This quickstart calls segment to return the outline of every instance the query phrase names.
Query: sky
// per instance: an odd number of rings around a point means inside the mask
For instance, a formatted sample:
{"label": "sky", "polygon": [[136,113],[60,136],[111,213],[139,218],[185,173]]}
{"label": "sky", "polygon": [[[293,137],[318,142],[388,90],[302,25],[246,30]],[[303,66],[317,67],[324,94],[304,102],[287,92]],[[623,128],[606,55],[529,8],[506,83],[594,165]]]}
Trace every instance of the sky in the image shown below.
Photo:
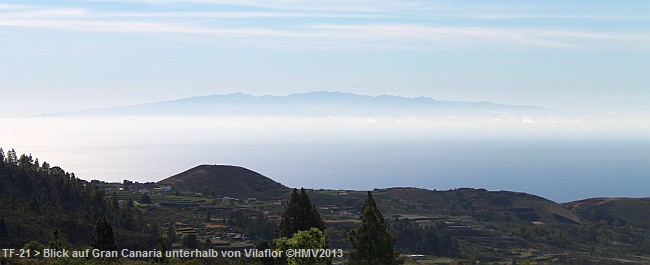
{"label": "sky", "polygon": [[350,92],[367,95],[425,96],[443,100],[488,101],[498,103],[535,105],[564,110],[649,113],[650,102],[650,1],[510,1],[360,0],[356,1],[276,0],[143,0],[13,1],[0,1],[0,116],[15,116],[142,103],[196,96],[240,92],[256,95],[278,95],[321,90]]}

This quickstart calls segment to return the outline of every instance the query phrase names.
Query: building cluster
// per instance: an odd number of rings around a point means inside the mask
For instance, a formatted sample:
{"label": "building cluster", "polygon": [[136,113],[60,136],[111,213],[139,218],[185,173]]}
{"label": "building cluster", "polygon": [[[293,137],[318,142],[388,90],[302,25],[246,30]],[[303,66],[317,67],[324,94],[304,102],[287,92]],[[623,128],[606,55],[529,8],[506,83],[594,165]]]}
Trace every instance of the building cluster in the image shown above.
{"label": "building cluster", "polygon": [[92,180],[91,183],[97,185],[101,189],[106,192],[119,191],[125,191],[137,193],[146,193],[169,192],[172,190],[172,186],[168,185],[159,184],[154,182],[141,183],[128,180],[125,180],[121,183],[108,183],[103,181],[97,180]]}

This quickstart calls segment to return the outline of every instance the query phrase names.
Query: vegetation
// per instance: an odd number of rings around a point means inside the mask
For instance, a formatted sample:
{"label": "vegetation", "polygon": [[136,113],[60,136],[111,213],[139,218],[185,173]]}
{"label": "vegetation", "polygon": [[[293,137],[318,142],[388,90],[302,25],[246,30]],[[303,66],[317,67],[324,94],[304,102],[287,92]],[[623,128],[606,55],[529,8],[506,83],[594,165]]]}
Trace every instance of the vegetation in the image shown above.
{"label": "vegetation", "polygon": [[442,221],[438,221],[425,227],[407,219],[394,218],[389,225],[391,230],[398,240],[396,247],[405,252],[410,253],[418,253],[436,256],[455,257],[458,255],[458,241],[453,237],[454,232]]}
{"label": "vegetation", "polygon": [[[300,246],[329,247],[346,249],[345,257],[332,262],[343,262],[350,257],[352,263],[385,253],[380,262],[391,264],[404,260],[406,264],[446,262],[460,264],[477,262],[531,264],[650,264],[650,199],[598,198],[560,204],[532,195],[514,192],[464,188],[440,191],[411,188],[376,189],[371,193],[346,190],[291,190],[257,173],[237,167],[223,166],[200,166],[159,183],[135,183],[127,180],[122,183],[87,182],[62,169],[27,155],[0,150],[0,247],[34,249],[84,249],[92,247],[101,249],[170,250],[185,248],[212,249],[276,249]],[[8,260],[13,264],[141,264],[149,262],[163,262],[167,264],[242,264],[329,263],[331,260],[269,259],[236,259],[230,258],[206,260],[169,258],[132,260],[121,259],[22,259]],[[398,260],[394,250],[404,253]]]}
{"label": "vegetation", "polygon": [[[46,162],[41,162],[30,155],[19,155],[12,149],[5,154],[0,147],[0,206],[0,248],[22,246],[31,241],[37,241],[46,244],[52,241],[58,241],[73,245],[89,245],[92,240],[96,220],[105,218],[115,226],[118,241],[122,240],[120,245],[134,249],[150,249],[156,239],[149,234],[150,227],[145,223],[137,210],[121,205],[101,191],[98,187],[76,177],[73,173],[69,173],[56,166],[51,166]],[[55,233],[57,238],[51,237]]]}
{"label": "vegetation", "polygon": [[316,228],[322,231],[325,231],[325,226],[315,206],[311,202],[303,187],[299,193],[297,189],[293,190],[292,194],[283,214],[278,230],[276,232],[276,237],[291,237],[296,233],[300,231],[306,231],[312,228]]}
{"label": "vegetation", "polygon": [[349,259],[349,264],[354,265],[392,265],[401,263],[396,252],[392,249],[395,241],[385,224],[383,216],[377,207],[371,193],[368,192],[366,200],[361,210],[361,225],[350,232],[350,240],[353,246]]}
{"label": "vegetation", "polygon": [[[285,252],[290,249],[328,249],[327,240],[324,232],[320,229],[313,227],[308,230],[302,230],[297,232],[290,238],[283,237],[277,238],[274,242],[276,249],[281,250]],[[329,259],[324,257],[318,257],[311,256],[307,257],[290,257],[286,259],[287,264],[292,265],[304,264],[307,265],[326,264],[331,263]]]}
{"label": "vegetation", "polygon": [[95,230],[93,236],[93,240],[91,246],[97,249],[108,251],[112,251],[117,250],[117,246],[115,242],[112,226],[109,221],[105,218],[101,219],[98,219],[96,223]]}
{"label": "vegetation", "polygon": [[[265,241],[259,242],[256,248],[261,250],[272,249],[283,251],[285,254],[288,249],[328,249],[328,241],[325,232],[325,225],[315,205],[312,204],[304,188],[299,191],[294,189],[286,206],[282,214],[282,218],[274,239],[270,245]],[[284,256],[276,258],[260,258],[256,260],[262,264],[288,264],[292,265],[296,264],[331,264],[331,258],[327,257],[288,257]]]}

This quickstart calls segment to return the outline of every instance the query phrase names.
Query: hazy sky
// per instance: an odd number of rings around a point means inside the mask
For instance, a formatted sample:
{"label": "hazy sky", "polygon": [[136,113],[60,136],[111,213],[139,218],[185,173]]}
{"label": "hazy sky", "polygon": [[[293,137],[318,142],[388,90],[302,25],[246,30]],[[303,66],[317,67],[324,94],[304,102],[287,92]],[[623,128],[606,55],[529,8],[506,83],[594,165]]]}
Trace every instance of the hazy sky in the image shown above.
{"label": "hazy sky", "polygon": [[[201,163],[242,165],[294,187],[304,186],[316,180],[336,180],[317,187],[354,188],[413,186],[432,188],[479,187],[525,191],[561,200],[600,196],[647,196],[650,113],[650,1],[570,1],[564,0],[530,1],[344,0],[123,0],[32,1],[0,0],[0,123],[11,130],[0,130],[0,146],[28,153],[90,179],[151,181],[165,178]],[[481,120],[444,117],[440,120],[417,117],[350,119],[343,117],[307,120],[275,118],[264,119],[198,118],[165,119],[132,117],[54,118],[6,118],[12,116],[144,103],[204,95],[240,92],[256,95],[280,95],[321,90],[342,91],[368,95],[426,96],[442,100],[480,101],[541,106],[578,115],[531,117],[506,116]],[[545,185],[562,181],[563,187]],[[405,171],[410,175],[398,178]]]}
{"label": "hazy sky", "polygon": [[272,94],[278,95],[319,90],[337,90],[369,95],[390,94],[409,96],[425,96],[447,100],[490,101],[500,103],[539,105],[552,108],[590,110],[635,110],[647,113],[650,107],[650,1],[483,1],[387,0],[325,1],[303,0],[235,0],[49,1],[8,1],[0,2],[0,115],[5,116],[141,103],[201,95],[243,92],[255,95]]}

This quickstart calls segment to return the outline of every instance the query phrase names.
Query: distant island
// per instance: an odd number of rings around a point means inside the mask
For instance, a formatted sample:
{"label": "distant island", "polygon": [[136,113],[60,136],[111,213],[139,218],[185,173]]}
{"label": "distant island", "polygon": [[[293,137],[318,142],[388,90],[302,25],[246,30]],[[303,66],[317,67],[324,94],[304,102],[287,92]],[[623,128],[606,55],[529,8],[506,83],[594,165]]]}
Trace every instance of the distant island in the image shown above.
{"label": "distant island", "polygon": [[484,101],[478,102],[452,101],[436,100],[429,97],[406,97],[390,95],[371,96],[340,92],[318,91],[319,92],[299,93],[282,96],[274,96],[270,95],[256,96],[240,93],[235,93],[223,95],[213,95],[193,97],[161,102],[106,108],[89,109],[77,111],[45,114],[47,116],[99,115],[158,116],[327,116],[331,115],[344,116],[369,115],[384,116],[416,115],[485,114],[491,111],[501,111],[540,112],[545,108],[534,106],[498,104]]}

